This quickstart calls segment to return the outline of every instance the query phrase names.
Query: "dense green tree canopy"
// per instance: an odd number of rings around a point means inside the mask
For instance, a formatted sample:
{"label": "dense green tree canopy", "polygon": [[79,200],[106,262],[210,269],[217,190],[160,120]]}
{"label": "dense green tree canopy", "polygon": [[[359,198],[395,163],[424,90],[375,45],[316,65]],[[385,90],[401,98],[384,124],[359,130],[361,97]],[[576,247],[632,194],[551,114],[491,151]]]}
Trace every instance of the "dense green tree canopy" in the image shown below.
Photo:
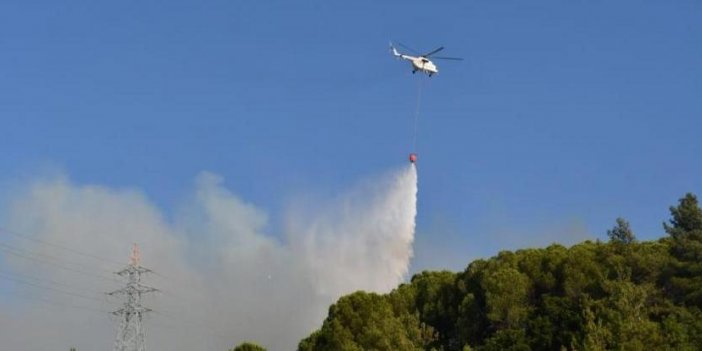
{"label": "dense green tree canopy", "polygon": [[299,350],[388,350],[422,350],[422,346],[431,336],[431,331],[425,331],[420,325],[418,316],[404,313],[406,311],[396,311],[388,298],[376,294],[361,292],[356,293],[343,297],[335,304],[330,307],[329,314],[321,330],[301,342],[299,346]]}
{"label": "dense green tree canopy", "polygon": [[229,351],[266,351],[266,349],[254,343],[246,342],[244,342],[235,348]]}
{"label": "dense green tree canopy", "polygon": [[588,241],[568,248],[555,244],[545,248],[501,252],[491,259],[474,261],[462,272],[422,272],[390,293],[381,295],[359,292],[343,297],[331,307],[322,327],[300,343],[299,350],[555,350],[702,350],[702,211],[694,195],[688,194],[671,210],[671,219],[663,226],[669,236],[656,241],[637,242],[628,222],[618,217],[615,227],[607,233],[610,238],[608,243]]}

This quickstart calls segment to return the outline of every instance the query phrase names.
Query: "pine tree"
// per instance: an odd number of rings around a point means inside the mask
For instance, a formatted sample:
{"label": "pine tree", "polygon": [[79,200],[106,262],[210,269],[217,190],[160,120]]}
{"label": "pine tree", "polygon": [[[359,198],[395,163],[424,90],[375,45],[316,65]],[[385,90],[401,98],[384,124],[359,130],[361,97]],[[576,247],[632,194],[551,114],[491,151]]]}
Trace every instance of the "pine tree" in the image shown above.
{"label": "pine tree", "polygon": [[690,304],[702,307],[702,210],[695,195],[689,193],[680,199],[678,207],[670,207],[672,218],[669,220],[670,224],[664,223],[664,229],[672,237],[671,253],[677,260],[674,268],[675,274],[670,279],[670,284],[674,292],[683,303]]}
{"label": "pine tree", "polygon": [[630,227],[629,222],[624,219],[620,217],[616,219],[616,226],[606,232],[611,242],[616,242],[625,244],[629,244],[636,241],[635,235],[634,234]]}

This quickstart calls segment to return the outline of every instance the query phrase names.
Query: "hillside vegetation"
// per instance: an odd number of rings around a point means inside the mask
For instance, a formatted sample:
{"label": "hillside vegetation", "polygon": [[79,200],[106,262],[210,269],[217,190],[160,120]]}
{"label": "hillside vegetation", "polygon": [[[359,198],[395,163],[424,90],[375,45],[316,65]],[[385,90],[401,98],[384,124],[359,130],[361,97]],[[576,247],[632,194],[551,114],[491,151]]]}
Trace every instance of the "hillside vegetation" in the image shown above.
{"label": "hillside vegetation", "polygon": [[331,307],[322,327],[299,343],[299,351],[348,350],[688,350],[702,350],[702,211],[695,196],[687,193],[671,211],[671,218],[663,226],[667,235],[656,241],[638,242],[624,219],[618,219],[614,228],[608,232],[609,242],[585,242],[568,248],[555,244],[545,248],[501,252],[495,257],[470,263],[463,272],[423,272],[412,277],[411,281],[384,295],[361,292],[342,297]]}

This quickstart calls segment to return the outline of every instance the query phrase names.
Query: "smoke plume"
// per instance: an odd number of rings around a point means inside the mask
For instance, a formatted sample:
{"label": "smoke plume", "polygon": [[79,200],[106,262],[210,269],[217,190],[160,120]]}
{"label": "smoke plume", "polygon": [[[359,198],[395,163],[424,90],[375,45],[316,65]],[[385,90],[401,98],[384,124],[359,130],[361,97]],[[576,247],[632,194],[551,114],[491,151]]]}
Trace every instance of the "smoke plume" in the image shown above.
{"label": "smoke plume", "polygon": [[166,215],[138,190],[77,185],[64,178],[34,182],[5,202],[0,236],[0,273],[0,339],[6,349],[40,350],[77,348],[81,350],[108,350],[112,348],[117,321],[106,312],[117,309],[121,300],[102,293],[121,287],[113,273],[126,264],[130,243],[139,243],[142,253],[142,264],[156,272],[145,279],[145,284],[160,288],[161,292],[145,298],[144,303],[155,310],[145,320],[147,347],[153,350],[224,350],[246,340],[254,340],[273,350],[294,350],[298,341],[320,326],[330,304],[342,295],[359,289],[386,293],[407,277],[415,226],[417,183],[416,169],[411,166],[369,180],[328,201],[292,205],[282,233],[267,233],[269,220],[265,211],[243,200],[223,186],[222,177],[209,173],[199,174],[191,198],[173,214]]}

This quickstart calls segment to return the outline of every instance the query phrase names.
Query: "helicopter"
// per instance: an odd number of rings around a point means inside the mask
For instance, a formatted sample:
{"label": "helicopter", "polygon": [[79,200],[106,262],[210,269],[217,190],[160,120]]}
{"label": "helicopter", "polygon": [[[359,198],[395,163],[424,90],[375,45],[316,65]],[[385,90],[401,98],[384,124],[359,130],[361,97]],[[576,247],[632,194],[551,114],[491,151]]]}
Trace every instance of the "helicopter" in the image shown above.
{"label": "helicopter", "polygon": [[[443,50],[443,46],[433,50],[425,54],[416,54],[416,51],[400,43],[397,44],[417,55],[417,56],[406,55],[399,52],[397,50],[391,42],[390,47],[393,55],[397,58],[407,60],[411,62],[413,68],[412,72],[413,74],[419,71],[426,73],[431,77],[434,74],[438,74],[438,67],[428,58]],[[433,56],[432,59],[457,60],[463,60],[462,58],[452,57]]]}

